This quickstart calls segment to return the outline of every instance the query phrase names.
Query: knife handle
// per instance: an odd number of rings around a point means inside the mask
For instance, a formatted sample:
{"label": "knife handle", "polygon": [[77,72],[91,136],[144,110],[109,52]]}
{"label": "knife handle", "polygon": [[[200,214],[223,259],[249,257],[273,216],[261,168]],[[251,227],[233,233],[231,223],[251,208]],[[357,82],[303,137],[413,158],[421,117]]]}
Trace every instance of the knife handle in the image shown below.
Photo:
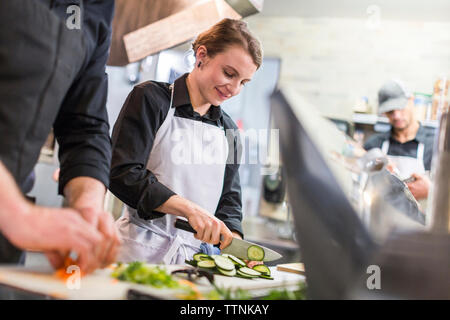
{"label": "knife handle", "polygon": [[[175,229],[176,228],[190,232],[196,234],[197,232],[190,226],[189,222],[181,219],[177,219],[174,225],[175,225]],[[215,247],[219,247],[220,245],[220,243],[214,245]],[[221,240],[223,238],[222,234],[221,236]]]}
{"label": "knife handle", "polygon": [[177,219],[175,223],[175,228],[176,228],[193,233],[198,233],[190,226],[189,222],[181,219]]}

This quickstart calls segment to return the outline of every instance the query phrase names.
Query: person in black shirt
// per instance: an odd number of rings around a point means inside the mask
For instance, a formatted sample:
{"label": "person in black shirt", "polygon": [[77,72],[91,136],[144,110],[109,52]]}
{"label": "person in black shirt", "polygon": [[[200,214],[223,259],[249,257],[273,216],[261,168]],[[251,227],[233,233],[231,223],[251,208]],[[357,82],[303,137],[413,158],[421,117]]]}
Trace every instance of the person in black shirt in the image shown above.
{"label": "person in black shirt", "polygon": [[388,119],[392,127],[390,132],[372,135],[364,145],[364,149],[380,148],[388,157],[392,170],[398,174],[402,180],[414,180],[407,183],[410,190],[417,200],[422,200],[427,198],[430,184],[426,171],[430,171],[433,152],[434,133],[426,130],[415,118],[414,107],[414,97],[406,88],[401,81],[395,80],[390,80],[384,84],[378,92],[379,108],[379,113],[385,115]]}
{"label": "person in black shirt", "polygon": [[[52,0],[1,0],[0,5],[0,137],[0,191],[0,263],[18,261],[21,254],[20,249],[44,250],[53,266],[60,267],[70,250],[78,252],[80,268],[86,273],[114,261],[119,241],[112,216],[103,211],[104,196],[109,183],[111,148],[106,108],[107,84],[105,66],[109,51],[114,1]],[[59,157],[61,170],[59,182],[59,193],[66,196],[70,209],[54,209],[44,208],[27,203],[21,194],[26,186],[26,181],[38,159],[39,153],[52,127],[59,146]]]}
{"label": "person in black shirt", "polygon": [[[113,130],[113,147],[110,190],[127,205],[124,214],[116,223],[123,243],[119,255],[121,261],[143,260],[147,262],[173,264],[182,263],[200,250],[201,243],[220,244],[220,249],[228,246],[234,236],[242,239],[243,233],[241,225],[242,215],[241,190],[238,170],[240,157],[237,127],[230,117],[221,109],[220,104],[240,92],[241,88],[250,80],[261,64],[262,54],[259,41],[252,36],[243,21],[224,19],[197,37],[193,45],[196,61],[194,70],[177,79],[173,85],[154,81],[145,82],[136,86],[126,100]],[[178,216],[184,217],[196,231],[196,235],[174,228],[174,222]]]}

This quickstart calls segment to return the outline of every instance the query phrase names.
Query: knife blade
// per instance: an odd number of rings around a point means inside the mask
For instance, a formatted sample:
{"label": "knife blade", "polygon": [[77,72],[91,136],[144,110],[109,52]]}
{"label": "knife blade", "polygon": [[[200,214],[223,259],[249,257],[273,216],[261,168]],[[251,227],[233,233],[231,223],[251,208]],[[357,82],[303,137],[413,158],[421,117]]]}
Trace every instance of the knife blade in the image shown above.
{"label": "knife blade", "polygon": [[[271,249],[249,241],[243,240],[237,238],[233,238],[231,244],[222,250],[221,251],[222,253],[231,254],[239,258],[247,260],[248,259],[247,255],[247,251],[249,247],[255,245],[263,249],[265,254],[263,261],[272,261],[280,259],[282,255],[275,251]],[[197,232],[190,226],[189,222],[178,218],[175,222],[175,227],[179,229],[193,233]]]}

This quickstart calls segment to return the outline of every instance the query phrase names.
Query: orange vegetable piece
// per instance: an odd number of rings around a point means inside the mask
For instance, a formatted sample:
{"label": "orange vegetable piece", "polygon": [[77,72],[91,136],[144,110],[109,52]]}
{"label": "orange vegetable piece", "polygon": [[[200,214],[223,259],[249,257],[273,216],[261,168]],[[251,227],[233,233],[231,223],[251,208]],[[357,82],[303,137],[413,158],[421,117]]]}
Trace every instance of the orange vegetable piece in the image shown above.
{"label": "orange vegetable piece", "polygon": [[[64,281],[66,281],[69,277],[73,275],[73,273],[69,273],[67,272],[67,268],[72,265],[77,265],[76,261],[75,261],[68,256],[67,256],[64,261],[64,266],[60,268],[55,271],[55,276],[59,278]],[[82,277],[85,275],[84,274],[81,270],[80,272],[80,276]]]}
{"label": "orange vegetable piece", "polygon": [[194,296],[192,297],[191,295],[191,297],[183,295],[179,295],[179,297],[183,299],[187,299],[192,298],[196,300],[202,299],[204,298],[202,294],[198,289],[196,285],[190,281],[182,279],[181,279],[177,281],[180,285],[184,285],[190,287],[194,292]]}

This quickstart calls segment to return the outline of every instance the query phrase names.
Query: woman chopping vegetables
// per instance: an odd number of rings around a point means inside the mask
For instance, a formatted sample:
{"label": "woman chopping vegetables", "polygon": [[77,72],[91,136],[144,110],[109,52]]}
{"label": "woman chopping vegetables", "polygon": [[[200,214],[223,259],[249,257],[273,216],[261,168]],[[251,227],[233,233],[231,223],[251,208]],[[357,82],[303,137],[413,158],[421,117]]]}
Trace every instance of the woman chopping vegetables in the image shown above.
{"label": "woman chopping vegetables", "polygon": [[[123,244],[118,259],[124,262],[139,260],[154,263],[181,264],[198,252],[202,243],[218,244],[222,250],[231,243],[232,237],[242,237],[241,190],[238,169],[238,138],[235,133],[229,136],[229,130],[237,131],[237,127],[230,117],[221,109],[220,104],[239,93],[243,86],[250,81],[262,62],[262,51],[259,41],[248,31],[246,23],[238,20],[224,19],[198,36],[193,45],[196,62],[193,71],[178,78],[173,84],[150,81],[136,85],[127,98],[113,130],[113,149],[110,190],[127,205],[117,224]],[[175,219],[184,217],[196,231],[196,235],[173,227]]]}

